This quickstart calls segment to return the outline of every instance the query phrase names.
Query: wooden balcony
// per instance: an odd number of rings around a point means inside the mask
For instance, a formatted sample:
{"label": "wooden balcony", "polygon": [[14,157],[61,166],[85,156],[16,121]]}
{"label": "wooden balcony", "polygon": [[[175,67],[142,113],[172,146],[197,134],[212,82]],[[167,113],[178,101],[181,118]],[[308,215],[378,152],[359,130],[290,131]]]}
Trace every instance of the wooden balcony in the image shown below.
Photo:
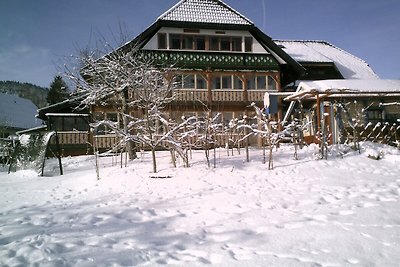
{"label": "wooden balcony", "polygon": [[266,92],[265,90],[248,90],[247,92],[248,102],[263,102],[264,98],[264,96]]}
{"label": "wooden balcony", "polygon": [[[89,135],[87,131],[63,131],[57,133],[58,138],[60,146],[61,145],[74,145],[87,144],[89,141]],[[52,139],[51,143],[55,145],[55,139]]]}
{"label": "wooden balcony", "polygon": [[244,91],[240,90],[213,90],[211,94],[212,94],[212,101],[215,102],[241,102],[245,101],[244,96]]}
{"label": "wooden balcony", "polygon": [[177,89],[176,92],[176,101],[196,101],[207,102],[208,100],[208,91],[203,89],[204,90],[186,89]]}
{"label": "wooden balcony", "polygon": [[201,68],[224,69],[267,70],[274,71],[279,69],[279,64],[272,55],[268,54],[243,53],[203,51],[185,51],[163,50],[142,50],[141,52],[145,58],[153,61],[156,65],[167,66],[172,66],[193,69]]}
{"label": "wooden balcony", "polygon": [[[246,102],[246,93],[241,90],[211,90],[211,100],[214,102]],[[182,101],[200,101],[205,103],[209,100],[208,95],[208,91],[203,89],[204,90],[188,89],[177,89],[176,92],[176,97],[175,101],[179,102]],[[247,102],[262,102],[264,98],[265,90],[247,90]]]}

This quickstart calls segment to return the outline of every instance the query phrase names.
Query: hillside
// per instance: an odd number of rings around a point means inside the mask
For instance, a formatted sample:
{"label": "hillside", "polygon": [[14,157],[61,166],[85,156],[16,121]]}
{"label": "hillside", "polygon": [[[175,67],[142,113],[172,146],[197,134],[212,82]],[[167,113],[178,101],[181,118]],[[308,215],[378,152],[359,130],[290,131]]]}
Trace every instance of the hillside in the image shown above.
{"label": "hillside", "polygon": [[0,81],[0,92],[14,95],[31,100],[39,109],[47,105],[46,98],[48,92],[48,88],[46,88],[35,85],[28,83],[24,83],[13,81]]}

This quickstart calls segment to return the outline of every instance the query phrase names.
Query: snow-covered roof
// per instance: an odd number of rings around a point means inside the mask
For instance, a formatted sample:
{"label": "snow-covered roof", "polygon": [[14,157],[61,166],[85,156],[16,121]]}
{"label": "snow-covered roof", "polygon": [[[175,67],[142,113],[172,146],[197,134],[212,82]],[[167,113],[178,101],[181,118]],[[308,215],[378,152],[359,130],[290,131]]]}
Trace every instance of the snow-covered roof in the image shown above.
{"label": "snow-covered roof", "polygon": [[297,61],[301,63],[303,62],[312,63],[334,63],[337,68],[345,79],[380,79],[378,77],[367,63],[361,59],[325,41],[308,41],[286,40],[274,40],[274,42],[280,46],[287,53]]}
{"label": "snow-covered roof", "polygon": [[253,22],[252,22],[244,16],[223,2],[218,0],[182,0],[159,17],[158,20],[171,21],[187,22],[202,23],[223,24],[246,25],[253,25]]}
{"label": "snow-covered roof", "polygon": [[45,115],[48,117],[87,117],[90,115],[88,114],[69,113],[46,113]]}
{"label": "snow-covered roof", "polygon": [[4,93],[0,93],[0,126],[7,127],[7,128],[24,129],[32,128],[41,125],[41,120],[35,118],[37,108],[30,100],[11,95]]}
{"label": "snow-covered roof", "polygon": [[339,92],[344,91],[355,92],[378,93],[396,92],[400,93],[400,80],[382,80],[378,79],[368,80],[348,79],[350,80],[330,80],[308,81],[304,81],[299,84],[300,91],[308,91],[312,90],[320,92],[324,92],[328,91],[333,92]]}
{"label": "snow-covered roof", "polygon": [[318,93],[318,94],[323,93],[322,94],[326,93],[332,96],[339,95],[350,95],[350,94],[354,96],[359,95],[370,95],[375,94],[382,95],[395,96],[400,96],[400,80],[386,80],[374,79],[370,80],[350,79],[347,80],[343,79],[340,80],[330,80],[308,81],[304,81],[300,83],[295,93],[294,93],[284,99],[288,101],[307,97],[311,97]]}

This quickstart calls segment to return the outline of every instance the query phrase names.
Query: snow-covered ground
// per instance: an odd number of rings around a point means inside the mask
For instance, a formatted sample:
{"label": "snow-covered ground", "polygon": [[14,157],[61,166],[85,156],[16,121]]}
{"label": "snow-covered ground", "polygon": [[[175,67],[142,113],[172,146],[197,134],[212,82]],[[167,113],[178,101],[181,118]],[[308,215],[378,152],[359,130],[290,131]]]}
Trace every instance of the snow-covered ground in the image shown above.
{"label": "snow-covered ground", "polygon": [[[363,145],[362,153],[350,152],[341,157],[330,156],[327,160],[314,160],[314,147],[304,148],[299,154],[299,160],[294,160],[292,147],[284,146],[275,153],[275,168],[269,171],[262,161],[262,150],[251,150],[251,162],[246,164],[244,154],[227,157],[225,149],[217,153],[217,168],[207,168],[202,151],[194,152],[191,168],[171,168],[169,153],[159,152],[159,176],[172,178],[151,178],[151,156],[147,153],[141,158],[130,163],[128,167],[112,166],[112,158],[101,158],[100,181],[96,179],[93,157],[75,157],[64,159],[65,176],[58,176],[56,165],[46,167],[47,177],[38,177],[33,171],[19,171],[9,175],[0,171],[0,266],[161,266],[166,265],[199,266],[203,265],[222,266],[400,266],[400,153],[397,149],[368,143]],[[373,160],[366,156],[382,151],[382,160]]]}

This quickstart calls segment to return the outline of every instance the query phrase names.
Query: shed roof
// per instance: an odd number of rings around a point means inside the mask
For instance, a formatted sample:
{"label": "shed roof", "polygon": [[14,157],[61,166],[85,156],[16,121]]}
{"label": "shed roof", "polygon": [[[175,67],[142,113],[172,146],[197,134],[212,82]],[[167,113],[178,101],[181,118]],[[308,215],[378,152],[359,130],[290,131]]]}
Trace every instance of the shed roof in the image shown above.
{"label": "shed roof", "polygon": [[351,79],[346,80],[330,80],[308,81],[304,81],[299,84],[300,91],[308,91],[312,90],[317,91],[323,93],[328,91],[333,92],[348,91],[352,92],[369,93],[383,93],[388,92],[392,93],[395,92],[400,93],[400,80],[383,80],[377,79],[369,80]]}
{"label": "shed roof", "polygon": [[370,80],[350,79],[345,80],[341,79],[342,80],[330,80],[308,81],[304,81],[300,83],[295,93],[285,98],[286,101],[291,101],[299,99],[314,97],[317,94],[322,94],[328,96],[361,96],[367,95],[372,96],[378,95],[381,96],[400,96],[400,80],[386,80],[374,79]]}
{"label": "shed roof", "polygon": [[37,107],[29,100],[17,96],[11,95],[4,93],[0,93],[0,126],[17,129],[26,129],[36,127],[41,125],[41,121],[35,117],[37,111]]}
{"label": "shed roof", "polygon": [[274,40],[284,51],[297,61],[301,63],[334,63],[339,71],[345,79],[379,79],[379,78],[365,61],[325,41],[310,41],[288,40]]}
{"label": "shed roof", "polygon": [[174,21],[196,23],[225,24],[242,25],[253,25],[254,23],[244,16],[223,2],[219,0],[181,0],[174,6],[159,17],[158,20],[165,21]]}

